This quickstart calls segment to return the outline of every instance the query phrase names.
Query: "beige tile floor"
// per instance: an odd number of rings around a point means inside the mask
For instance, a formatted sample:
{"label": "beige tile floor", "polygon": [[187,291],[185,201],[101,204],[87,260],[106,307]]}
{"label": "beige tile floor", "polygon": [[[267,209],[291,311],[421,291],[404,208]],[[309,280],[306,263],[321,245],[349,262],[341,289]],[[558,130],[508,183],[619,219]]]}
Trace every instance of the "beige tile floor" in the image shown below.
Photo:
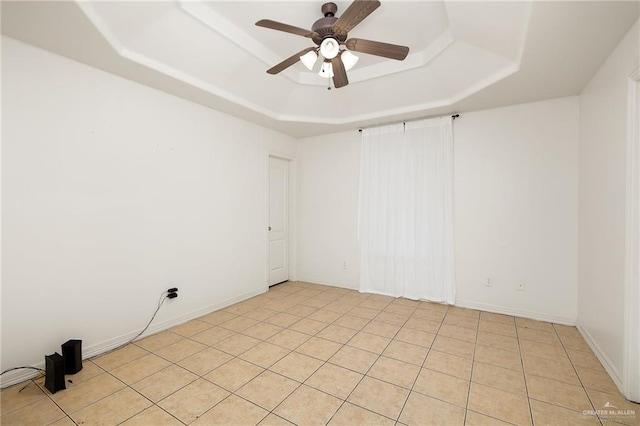
{"label": "beige tile floor", "polygon": [[[355,291],[297,282],[275,286],[267,293],[143,339],[118,350],[84,362],[83,371],[67,378],[67,389],[52,395],[43,389],[42,377],[1,391],[1,424],[6,425],[71,425],[75,424],[136,425],[290,425],[483,425],[532,424],[541,425],[640,424],[640,407],[625,400],[578,332],[572,327],[441,305],[360,293]],[[635,410],[636,415],[598,416],[583,414],[584,410],[601,410],[608,404],[619,410]]]}

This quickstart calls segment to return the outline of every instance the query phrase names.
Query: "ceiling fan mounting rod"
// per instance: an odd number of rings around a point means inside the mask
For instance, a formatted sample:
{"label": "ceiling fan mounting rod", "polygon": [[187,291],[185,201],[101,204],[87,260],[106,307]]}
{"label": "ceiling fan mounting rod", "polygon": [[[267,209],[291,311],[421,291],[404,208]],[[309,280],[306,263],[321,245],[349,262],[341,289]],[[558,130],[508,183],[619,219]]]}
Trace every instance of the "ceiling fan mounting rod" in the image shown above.
{"label": "ceiling fan mounting rod", "polygon": [[334,2],[329,2],[322,5],[321,10],[324,16],[327,17],[334,17],[336,12],[337,12],[337,6]]}

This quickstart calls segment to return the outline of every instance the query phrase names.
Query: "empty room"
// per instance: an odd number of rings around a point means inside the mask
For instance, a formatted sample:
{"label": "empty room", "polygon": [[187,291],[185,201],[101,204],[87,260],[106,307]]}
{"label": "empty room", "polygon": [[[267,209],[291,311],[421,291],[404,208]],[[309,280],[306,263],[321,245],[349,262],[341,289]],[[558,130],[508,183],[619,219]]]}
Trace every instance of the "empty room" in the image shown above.
{"label": "empty room", "polygon": [[639,1],[224,1],[4,1],[1,6],[1,211],[0,422],[4,425],[583,425],[638,425],[640,421],[640,9]]}

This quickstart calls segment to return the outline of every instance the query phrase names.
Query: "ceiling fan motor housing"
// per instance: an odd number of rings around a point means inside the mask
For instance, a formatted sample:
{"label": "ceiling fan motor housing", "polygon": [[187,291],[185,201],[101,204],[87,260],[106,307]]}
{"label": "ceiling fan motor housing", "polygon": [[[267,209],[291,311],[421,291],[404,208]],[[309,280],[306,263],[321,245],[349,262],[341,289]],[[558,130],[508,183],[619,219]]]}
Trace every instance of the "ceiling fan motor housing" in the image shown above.
{"label": "ceiling fan motor housing", "polygon": [[314,37],[313,40],[319,46],[326,37],[333,37],[342,43],[347,40],[347,35],[338,35],[333,32],[333,25],[339,19],[334,15],[337,11],[337,4],[330,2],[323,4],[321,9],[324,17],[316,21],[312,26],[311,30],[317,33],[319,37]]}

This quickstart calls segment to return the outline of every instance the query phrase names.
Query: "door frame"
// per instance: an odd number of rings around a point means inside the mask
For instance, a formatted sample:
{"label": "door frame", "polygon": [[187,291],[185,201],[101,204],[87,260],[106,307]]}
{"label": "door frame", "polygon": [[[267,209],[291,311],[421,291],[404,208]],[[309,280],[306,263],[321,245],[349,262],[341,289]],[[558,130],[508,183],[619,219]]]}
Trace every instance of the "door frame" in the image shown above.
{"label": "door frame", "polygon": [[265,281],[265,290],[269,289],[269,272],[270,258],[269,235],[268,227],[269,225],[269,214],[270,192],[269,184],[270,180],[270,159],[273,158],[289,162],[288,202],[288,269],[289,281],[297,281],[297,243],[298,239],[297,222],[297,164],[295,158],[280,153],[268,152],[266,157],[265,188],[266,192],[264,237],[266,250]]}
{"label": "door frame", "polygon": [[626,213],[625,270],[624,297],[625,301],[624,312],[624,346],[623,369],[623,393],[629,399],[640,403],[640,66],[628,78],[627,159],[626,181],[627,193]]}

